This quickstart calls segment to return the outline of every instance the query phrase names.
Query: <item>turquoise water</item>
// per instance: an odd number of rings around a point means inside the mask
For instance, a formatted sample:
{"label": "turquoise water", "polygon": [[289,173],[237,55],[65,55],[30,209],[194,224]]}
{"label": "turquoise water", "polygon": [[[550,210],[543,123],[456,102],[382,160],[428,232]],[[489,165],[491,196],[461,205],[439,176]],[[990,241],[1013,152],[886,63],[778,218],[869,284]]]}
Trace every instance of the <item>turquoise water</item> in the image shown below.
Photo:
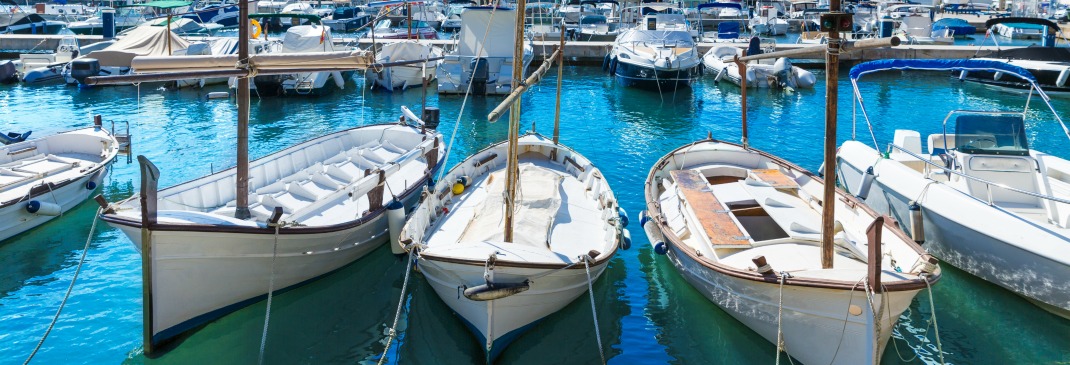
{"label": "turquoise water", "polygon": [[[667,95],[619,87],[596,67],[566,67],[561,139],[600,167],[633,220],[643,205],[641,186],[650,166],[666,152],[711,133],[715,138],[737,141],[740,134],[739,88],[703,81],[690,90]],[[633,223],[633,247],[614,258],[604,276],[594,286],[598,320],[608,361],[615,364],[773,363],[776,347],[740,324],[689,286],[665,258],[654,254],[640,228]],[[144,86],[83,89],[59,85],[42,87],[0,86],[0,124],[3,132],[33,130],[37,136],[89,125],[93,114],[102,114],[105,120],[130,122],[135,153],[146,155],[160,167],[163,186],[176,184],[234,164],[235,106],[226,100],[204,101],[205,90],[163,91]],[[163,356],[148,360],[141,352],[141,289],[139,256],[124,235],[100,222],[94,234],[83,270],[58,324],[34,360],[39,363],[254,363],[257,358],[266,303],[260,302],[204,326]],[[402,284],[406,264],[383,248],[338,272],[275,298],[265,357],[271,364],[375,362],[383,352]],[[944,278],[933,289],[944,357],[952,364],[1057,363],[1070,361],[1070,322],[1045,312],[1017,296],[946,265]],[[57,220],[0,244],[0,363],[21,363],[33,348],[53,316],[73,274],[93,218],[96,205],[84,204]],[[250,128],[251,154],[256,157],[323,134],[368,123],[397,120],[400,105],[419,108],[423,94],[419,88],[400,93],[361,90],[362,81],[352,81],[343,90],[319,99],[287,98],[253,100]],[[1024,95],[958,82],[943,73],[891,73],[869,76],[861,84],[878,142],[887,144],[896,128],[918,129],[923,135],[938,132],[944,115],[951,109],[1022,108]],[[748,102],[751,144],[814,170],[820,164],[824,109],[823,72],[816,89],[790,93],[751,91]],[[400,335],[388,354],[391,364],[478,363],[484,358],[480,346],[419,274],[412,275]],[[599,357],[589,301],[586,295],[533,328],[502,353],[501,364],[596,363]],[[431,93],[427,102],[443,109],[441,130],[448,135],[457,127],[457,140],[449,164],[506,136],[506,122],[487,124],[485,117],[501,98],[471,99],[458,119],[462,98]],[[922,292],[900,321],[895,338],[882,359],[888,364],[938,362],[936,336],[930,325],[929,294]],[[552,133],[556,71],[524,98],[524,124],[546,134]],[[1070,159],[1065,134],[1034,98],[1029,138],[1034,148]],[[120,160],[104,183],[103,193],[111,202],[134,194],[138,181],[136,165]],[[851,138],[852,118],[849,83],[841,82],[839,141]],[[859,114],[858,140],[871,141]],[[1057,109],[1070,112],[1070,100],[1054,100]]]}

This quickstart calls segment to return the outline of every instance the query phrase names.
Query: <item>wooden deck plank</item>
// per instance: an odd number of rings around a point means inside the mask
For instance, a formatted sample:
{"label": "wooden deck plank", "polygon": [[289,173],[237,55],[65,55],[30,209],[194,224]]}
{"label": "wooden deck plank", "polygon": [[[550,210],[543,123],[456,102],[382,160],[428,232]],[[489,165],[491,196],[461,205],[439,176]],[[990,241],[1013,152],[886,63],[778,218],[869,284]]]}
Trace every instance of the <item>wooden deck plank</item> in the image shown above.
{"label": "wooden deck plank", "polygon": [[690,207],[701,225],[706,236],[713,245],[718,248],[743,247],[749,247],[751,243],[732,219],[729,212],[709,189],[706,178],[694,170],[675,170],[670,173],[683,195],[683,199]]}
{"label": "wooden deck plank", "polygon": [[754,169],[750,171],[756,178],[768,184],[777,189],[798,189],[799,187],[798,183],[778,169]]}

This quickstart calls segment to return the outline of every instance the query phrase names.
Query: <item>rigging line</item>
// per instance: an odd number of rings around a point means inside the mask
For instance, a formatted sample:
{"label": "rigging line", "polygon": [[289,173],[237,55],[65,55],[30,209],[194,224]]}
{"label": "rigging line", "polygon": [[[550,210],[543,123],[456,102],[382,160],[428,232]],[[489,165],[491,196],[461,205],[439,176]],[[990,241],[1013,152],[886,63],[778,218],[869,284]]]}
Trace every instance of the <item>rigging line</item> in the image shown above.
{"label": "rigging line", "polygon": [[[458,114],[450,140],[446,147],[446,151],[443,159],[443,163],[448,163],[450,155],[453,149],[452,147],[466,106],[469,98],[473,83],[469,82]],[[489,35],[490,25],[493,21],[494,16],[501,0],[496,0],[490,14],[487,27],[484,34],[483,39],[479,44],[476,54],[477,57],[484,52],[486,41]],[[439,172],[439,176],[434,180],[440,180],[445,174],[447,170],[443,168]],[[463,65],[462,70],[459,81],[463,80]],[[517,63],[517,60],[512,61]],[[458,43],[460,41],[458,37]]]}
{"label": "rigging line", "polygon": [[89,247],[93,237],[98,221],[98,217],[102,212],[103,208],[99,208],[94,216],[92,225],[80,258],[71,281],[63,298],[51,322],[33,350],[23,363],[23,365],[29,364],[41,347],[53,329],[59,318],[70,296],[85,261]]}

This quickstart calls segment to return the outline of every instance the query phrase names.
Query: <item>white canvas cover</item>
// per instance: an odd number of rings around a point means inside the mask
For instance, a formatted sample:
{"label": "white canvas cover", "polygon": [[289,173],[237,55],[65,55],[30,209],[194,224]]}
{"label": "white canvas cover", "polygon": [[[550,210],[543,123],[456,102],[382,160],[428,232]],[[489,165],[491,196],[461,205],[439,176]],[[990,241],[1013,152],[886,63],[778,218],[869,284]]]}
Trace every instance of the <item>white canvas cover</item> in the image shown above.
{"label": "white canvas cover", "polygon": [[[183,54],[189,43],[165,27],[150,27],[137,27],[113,44],[105,49],[92,52],[80,58],[93,58],[99,60],[101,66],[130,67],[132,58],[139,56],[168,56],[172,54]],[[169,41],[171,52],[167,50]]]}
{"label": "white canvas cover", "polygon": [[464,56],[489,57],[512,57],[515,41],[515,24],[517,12],[512,9],[470,8],[460,15],[462,24],[460,32],[457,55]]}
{"label": "white canvas cover", "polygon": [[318,25],[302,25],[289,28],[285,34],[283,42],[282,53],[317,52],[330,52],[334,51],[333,43],[331,40],[331,32],[329,27]]}
{"label": "white canvas cover", "polygon": [[[517,195],[518,209],[514,216],[513,243],[529,245],[534,247],[547,248],[550,229],[561,203],[560,192],[561,176],[545,168],[528,163],[520,166],[520,177]],[[476,210],[475,214],[459,240],[460,242],[503,241],[504,205],[503,193],[506,181],[503,169],[490,175],[486,184],[487,198]]]}
{"label": "white canvas cover", "polygon": [[429,45],[424,45],[414,42],[398,42],[385,45],[376,55],[376,61],[382,63],[424,59],[437,57],[441,56],[440,52],[434,52],[434,48]]}

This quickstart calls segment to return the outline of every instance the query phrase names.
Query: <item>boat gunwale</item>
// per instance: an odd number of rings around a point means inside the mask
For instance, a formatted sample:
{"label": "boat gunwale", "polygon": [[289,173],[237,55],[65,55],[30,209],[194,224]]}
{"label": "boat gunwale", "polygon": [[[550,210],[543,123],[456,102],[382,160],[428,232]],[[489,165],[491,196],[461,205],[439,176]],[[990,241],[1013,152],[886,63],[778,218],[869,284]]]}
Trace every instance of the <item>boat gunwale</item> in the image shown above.
{"label": "boat gunwale", "polygon": [[[276,235],[276,230],[270,226],[258,227],[234,225],[155,223],[146,227],[151,231],[227,233]],[[377,218],[388,210],[386,204],[378,209],[369,211],[358,219],[336,224],[319,226],[291,226],[279,227],[277,234],[282,235],[315,234],[337,232],[358,227]],[[321,139],[333,137],[356,130],[369,127],[386,126],[397,126],[397,123],[377,123],[347,129],[314,138],[292,145],[250,162],[250,166],[254,162],[272,157],[289,149]],[[434,168],[427,169],[421,174],[421,178],[412,184],[395,198],[403,200],[426,185],[426,181],[432,178],[433,174],[443,165],[444,154],[439,154],[439,159]],[[139,229],[146,228],[141,221],[119,216],[115,213],[100,213],[99,218],[108,223]],[[185,184],[236,169],[236,166],[215,173],[182,182],[161,190]],[[119,205],[141,197],[139,193],[113,204]],[[432,131],[433,138],[439,138],[440,134],[437,130],[428,130],[420,134],[427,135],[427,132]],[[418,129],[410,125],[405,125],[410,128]]]}
{"label": "boat gunwale", "polygon": [[[582,261],[571,263],[532,263],[512,261],[500,258],[495,261],[495,266],[518,268],[547,269],[579,269],[584,268],[576,265]],[[465,259],[426,253],[418,250],[419,257],[427,260],[466,265],[478,266],[482,267],[486,265],[486,260]],[[523,137],[534,136],[542,140],[532,144],[539,146],[546,146],[565,150],[572,154],[582,157],[594,168],[593,162],[575,150],[562,143],[553,144],[546,136],[536,132],[530,132],[519,136],[518,140]],[[509,141],[500,141],[471,154],[445,173],[446,177],[454,170],[463,166],[474,158],[484,153],[507,143]],[[612,250],[602,259],[593,258],[589,265],[594,266],[600,265],[612,259],[620,248],[620,235],[618,234]],[[605,181],[606,187],[612,191],[608,181]],[[401,239],[411,239],[402,234]],[[418,204],[423,205],[426,199]],[[523,142],[518,142],[519,147]],[[599,256],[606,254],[601,252]]]}
{"label": "boat gunwale", "polygon": [[[708,138],[683,145],[660,158],[651,169],[644,184],[647,211],[658,230],[666,238],[667,244],[673,245],[679,252],[683,252],[691,259],[705,267],[722,274],[741,279],[775,284],[780,283],[780,277],[776,275],[762,275],[755,271],[748,271],[705,259],[696,249],[686,244],[670,229],[662,215],[656,196],[652,196],[653,188],[651,182],[656,172],[666,165],[670,158],[680,151],[686,150],[700,143],[719,143],[742,148],[746,152],[752,152],[769,159],[774,163],[797,171],[824,185],[824,179],[790,162],[760,150],[729,142]],[[828,289],[847,290],[864,289],[864,284],[859,281],[851,282],[827,279],[792,277],[783,281],[785,285]],[[937,282],[943,276],[938,265],[936,270],[922,279],[901,280],[882,282],[882,291],[887,292],[909,291],[923,289]],[[885,219],[884,226],[922,258],[933,257],[897,227],[898,222],[893,219]],[[837,187],[836,192],[845,202],[863,210],[866,214],[876,217],[882,216],[867,205]]]}
{"label": "boat gunwale", "polygon": [[[112,147],[108,149],[108,155],[93,168],[78,176],[55,182],[48,183],[49,189],[37,189],[42,191],[35,193],[32,191],[39,186],[44,186],[47,184],[39,184],[31,186],[28,194],[17,199],[0,202],[0,209],[10,207],[24,201],[28,201],[34,198],[64,187],[85,177],[91,176],[108,167],[115,159],[118,155],[118,142],[114,136],[104,128],[100,128],[110,139],[113,143]],[[86,127],[61,132],[38,139],[29,140],[21,142],[39,141],[46,140],[51,137],[89,129],[95,131],[95,127]]]}

